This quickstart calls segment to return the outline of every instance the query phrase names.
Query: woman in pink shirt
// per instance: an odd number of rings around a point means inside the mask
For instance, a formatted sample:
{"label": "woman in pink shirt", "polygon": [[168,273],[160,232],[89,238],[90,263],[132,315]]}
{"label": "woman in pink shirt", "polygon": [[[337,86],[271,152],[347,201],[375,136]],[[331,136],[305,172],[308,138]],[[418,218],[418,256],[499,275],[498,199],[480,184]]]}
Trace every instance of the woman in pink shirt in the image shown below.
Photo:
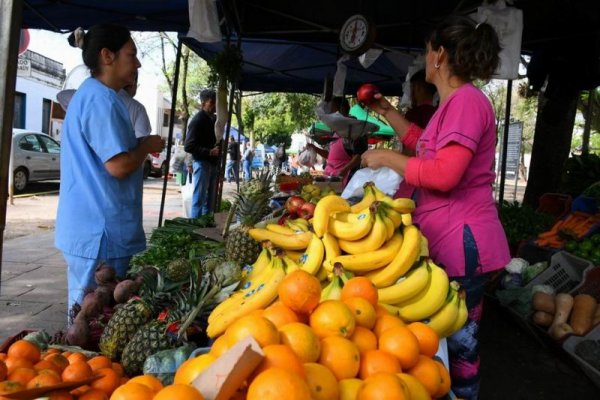
{"label": "woman in pink shirt", "polygon": [[495,118],[490,102],[482,92],[471,83],[473,79],[489,79],[498,66],[500,46],[495,30],[487,23],[477,24],[468,18],[460,17],[446,20],[434,30],[427,41],[426,66],[426,80],[435,85],[440,96],[439,107],[424,130],[409,122],[381,96],[369,107],[385,117],[400,137],[403,145],[416,150],[416,157],[410,157],[387,150],[371,150],[362,155],[362,164],[372,168],[390,167],[405,177],[406,182],[415,187],[414,197],[417,205],[414,215],[414,220],[428,239],[432,260],[444,266],[451,279],[459,281],[466,290],[469,319],[463,329],[448,339],[453,391],[460,398],[477,399],[479,389],[479,360],[477,348],[477,333],[482,310],[483,290],[488,272],[503,268],[510,260],[507,241],[498,216],[492,190],[495,175],[493,170],[496,136]]}

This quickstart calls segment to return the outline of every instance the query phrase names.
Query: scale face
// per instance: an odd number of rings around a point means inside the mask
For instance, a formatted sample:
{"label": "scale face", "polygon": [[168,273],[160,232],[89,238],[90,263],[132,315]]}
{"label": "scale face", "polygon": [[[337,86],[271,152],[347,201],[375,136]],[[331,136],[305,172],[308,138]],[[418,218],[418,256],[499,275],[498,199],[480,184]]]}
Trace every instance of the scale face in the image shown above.
{"label": "scale face", "polygon": [[357,56],[363,53],[370,48],[374,40],[375,32],[374,28],[367,19],[366,17],[360,14],[357,14],[352,16],[345,22],[340,31],[339,40],[340,46],[344,52]]}

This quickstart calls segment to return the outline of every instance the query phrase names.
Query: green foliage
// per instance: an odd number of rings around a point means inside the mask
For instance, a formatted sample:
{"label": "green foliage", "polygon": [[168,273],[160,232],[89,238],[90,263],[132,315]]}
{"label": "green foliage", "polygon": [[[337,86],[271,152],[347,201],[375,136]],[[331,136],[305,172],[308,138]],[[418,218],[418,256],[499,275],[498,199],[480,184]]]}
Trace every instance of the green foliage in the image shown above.
{"label": "green foliage", "polygon": [[499,207],[499,216],[507,237],[508,241],[510,245],[516,245],[522,240],[527,240],[532,238],[541,232],[548,230],[552,225],[554,220],[554,216],[547,214],[537,212],[532,207],[516,202],[512,203],[505,201]]}
{"label": "green foliage", "polygon": [[210,69],[210,73],[208,79],[209,86],[213,87],[217,87],[221,78],[225,79],[229,83],[237,81],[241,73],[241,70],[243,58],[240,49],[236,46],[230,45],[226,45],[223,51],[215,56],[213,59],[208,62]]}

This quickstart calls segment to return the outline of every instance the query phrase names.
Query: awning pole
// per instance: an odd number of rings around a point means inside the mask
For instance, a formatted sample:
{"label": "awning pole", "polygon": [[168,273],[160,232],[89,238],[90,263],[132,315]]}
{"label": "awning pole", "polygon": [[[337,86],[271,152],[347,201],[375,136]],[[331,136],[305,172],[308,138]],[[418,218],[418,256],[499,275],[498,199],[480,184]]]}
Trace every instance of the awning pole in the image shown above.
{"label": "awning pole", "polygon": [[[169,122],[169,128],[167,145],[166,164],[166,170],[163,179],[163,185],[161,201],[158,224],[158,227],[162,226],[165,199],[169,174],[171,153],[174,124],[177,99],[178,83],[179,81],[180,65],[182,49],[182,41],[178,38],[177,52],[176,57],[175,74],[172,91],[172,98]],[[183,127],[183,129],[187,129],[187,127]]]}
{"label": "awning pole", "polygon": [[510,121],[510,116],[512,93],[512,80],[507,80],[507,93],[505,114],[503,139],[502,148],[502,154],[501,158],[502,162],[501,167],[501,172],[499,192],[499,203],[502,204],[504,199],[504,188],[506,177],[506,173],[508,146],[508,137]]}
{"label": "awning pole", "polygon": [[[224,175],[226,163],[227,155],[227,151],[231,127],[232,120],[233,106],[233,102],[235,90],[235,82],[232,82],[229,97],[227,121],[227,126],[224,138],[221,144],[221,156],[219,164],[220,166],[218,173],[217,182],[217,190],[216,203],[213,208],[215,213],[219,211],[223,193],[224,181]],[[238,166],[238,177],[239,175],[239,164]]]}
{"label": "awning pole", "polygon": [[16,80],[18,50],[22,17],[22,10],[23,2],[18,0],[0,0],[0,8],[2,12],[0,16],[0,71],[4,71],[0,80],[0,186],[0,230],[0,277],[2,272],[3,241],[6,219],[8,192],[8,177],[12,172],[9,167],[12,142],[12,133],[14,109],[14,99]]}
{"label": "awning pole", "polygon": [[593,117],[592,114],[593,108],[592,108],[595,89],[590,89],[589,91],[585,122],[582,140],[582,154],[585,155],[589,154],[589,146],[591,126],[591,121]]}

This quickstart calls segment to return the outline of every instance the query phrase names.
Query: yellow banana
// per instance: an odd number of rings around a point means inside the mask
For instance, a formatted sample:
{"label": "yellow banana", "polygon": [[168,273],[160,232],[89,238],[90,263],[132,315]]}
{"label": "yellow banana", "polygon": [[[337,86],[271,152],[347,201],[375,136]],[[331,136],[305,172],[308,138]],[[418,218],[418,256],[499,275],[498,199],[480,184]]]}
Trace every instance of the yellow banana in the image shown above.
{"label": "yellow banana", "polygon": [[420,231],[414,226],[408,226],[403,229],[404,240],[400,249],[392,261],[387,266],[376,271],[371,272],[365,275],[379,288],[390,286],[408,271],[417,259],[420,253]]}
{"label": "yellow banana", "polygon": [[309,226],[308,221],[302,218],[298,218],[298,219],[289,220],[289,218],[286,222],[286,225],[295,232],[297,233],[298,231],[307,232],[309,231]]}
{"label": "yellow banana", "polygon": [[286,255],[290,258],[297,263],[299,263],[302,256],[303,256],[304,252],[291,250],[285,250]]}
{"label": "yellow banana", "polygon": [[423,258],[429,258],[428,240],[427,239],[422,233],[423,232],[420,232],[421,236],[420,249],[420,257]]}
{"label": "yellow banana", "polygon": [[447,337],[446,333],[451,330],[455,323],[459,313],[459,299],[457,290],[458,286],[457,282],[454,281],[450,283],[450,289],[445,303],[442,308],[426,320],[422,321],[436,331],[436,332],[440,338]]}
{"label": "yellow banana", "polygon": [[266,229],[272,232],[288,235],[296,234],[294,230],[288,227],[282,225],[276,224],[266,224]]}
{"label": "yellow banana", "polygon": [[395,306],[388,304],[383,303],[379,303],[380,307],[381,306],[388,311],[391,315],[398,316],[398,308]]}
{"label": "yellow banana", "polygon": [[403,241],[402,235],[398,232],[382,247],[376,250],[359,254],[342,255],[337,257],[332,260],[332,264],[340,263],[346,271],[359,272],[371,271],[389,264],[401,248]]}
{"label": "yellow banana", "polygon": [[206,332],[209,337],[214,338],[224,333],[228,326],[236,320],[245,315],[255,310],[266,307],[276,299],[278,294],[277,291],[279,285],[285,276],[285,273],[282,261],[279,257],[274,257],[270,267],[272,269],[270,274],[268,275],[268,279],[258,282],[242,296],[233,300],[234,304],[222,313],[216,315],[208,325]]}
{"label": "yellow banana", "polygon": [[340,239],[355,241],[363,238],[370,232],[375,219],[374,214],[371,210],[367,209],[362,211],[359,215],[353,217],[353,221],[344,222],[331,217],[330,218],[327,229],[329,233]]}
{"label": "yellow banana", "polygon": [[373,182],[368,182],[363,185],[364,193],[363,197],[361,201],[351,206],[350,210],[352,213],[356,213],[360,212],[364,209],[370,207],[372,203],[376,201],[375,193],[372,191],[371,187],[373,186]]}
{"label": "yellow banana", "polygon": [[323,267],[321,267],[315,275],[316,278],[320,281],[322,282],[327,280],[328,278],[328,274],[329,272]]}
{"label": "yellow banana", "polygon": [[386,240],[390,240],[394,234],[395,230],[395,227],[393,221],[384,214],[386,213],[382,213],[382,217],[384,222],[386,226],[387,231]]}
{"label": "yellow banana", "polygon": [[404,213],[402,214],[401,215],[402,225],[405,226],[409,226],[413,224],[412,221],[412,215],[409,213]]}
{"label": "yellow banana", "polygon": [[331,275],[331,281],[322,289],[320,302],[328,300],[337,300],[341,299],[341,294],[344,283],[342,278],[344,270],[339,265],[336,265],[332,274]]}
{"label": "yellow banana", "polygon": [[388,287],[378,289],[378,298],[380,303],[391,304],[397,304],[408,300],[416,296],[426,288],[431,278],[430,272],[425,261],[424,261],[418,266],[411,270],[396,283]]}
{"label": "yellow banana", "polygon": [[318,235],[312,234],[312,237],[305,252],[301,257],[299,263],[299,268],[313,275],[317,273],[321,267],[324,259],[325,249],[324,245],[321,239],[316,236]]}
{"label": "yellow banana", "polygon": [[336,195],[327,196],[319,200],[315,208],[312,223],[314,231],[320,239],[327,230],[330,215],[336,212],[346,212],[350,211],[350,206],[345,199]]}
{"label": "yellow banana", "polygon": [[377,213],[375,218],[376,218],[372,228],[368,235],[362,239],[356,241],[338,240],[339,246],[344,252],[351,254],[360,254],[377,250],[384,244],[386,240],[387,230],[386,226],[381,216]]}
{"label": "yellow banana", "polygon": [[271,252],[264,246],[263,249],[257,258],[257,260],[251,265],[244,265],[242,268],[242,279],[238,287],[241,288],[249,281],[253,279],[269,265],[271,261]]}
{"label": "yellow banana", "polygon": [[386,216],[393,222],[396,229],[402,225],[402,215],[394,210],[394,209],[390,207],[385,203],[383,203],[383,210]]}
{"label": "yellow banana", "polygon": [[431,268],[431,278],[426,288],[418,295],[404,302],[395,305],[399,308],[398,314],[400,318],[407,322],[419,321],[429,317],[435,313],[443,306],[447,296],[449,287],[449,281],[445,271],[430,261],[428,261],[428,267]]}
{"label": "yellow banana", "polygon": [[392,198],[388,196],[382,191],[374,185],[372,187],[372,191],[373,191],[377,200],[378,201],[393,200]]}
{"label": "yellow banana", "polygon": [[274,232],[264,229],[253,228],[248,231],[248,234],[255,240],[261,242],[268,240],[274,245],[285,250],[305,250],[312,236],[312,232],[305,232],[298,234],[287,235]]}
{"label": "yellow banana", "polygon": [[449,331],[444,332],[445,337],[450,336],[462,329],[467,321],[468,317],[468,312],[465,295],[465,290],[460,290],[458,294],[459,300],[458,310],[458,314],[452,326],[447,330]]}
{"label": "yellow banana", "polygon": [[387,196],[381,199],[381,200],[393,208],[397,212],[403,214],[408,213],[412,213],[415,208],[415,204],[413,200],[409,198],[401,198],[393,199]]}
{"label": "yellow banana", "polygon": [[323,237],[322,240],[325,250],[325,260],[323,263],[323,267],[329,272],[333,272],[333,264],[328,262],[341,255],[341,250],[338,243],[337,239],[332,235],[330,233],[326,232]]}

